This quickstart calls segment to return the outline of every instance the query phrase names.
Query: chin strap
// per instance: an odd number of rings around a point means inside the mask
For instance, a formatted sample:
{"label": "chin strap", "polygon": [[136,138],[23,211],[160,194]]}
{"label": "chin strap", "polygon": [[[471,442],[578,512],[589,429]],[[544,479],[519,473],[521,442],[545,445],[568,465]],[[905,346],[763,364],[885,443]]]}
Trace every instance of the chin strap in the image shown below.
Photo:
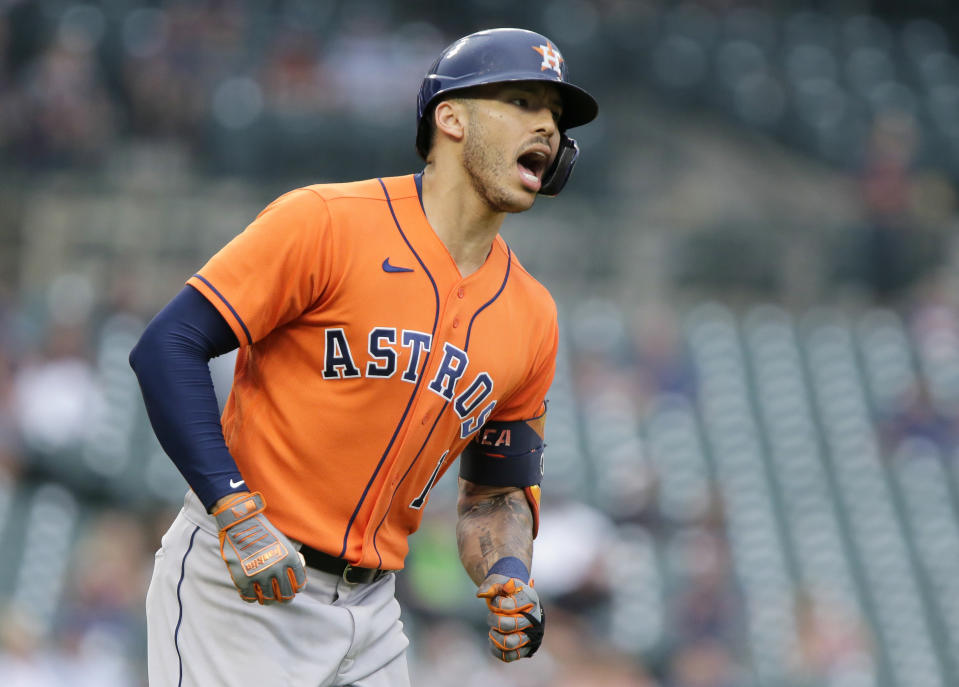
{"label": "chin strap", "polygon": [[541,187],[538,193],[545,196],[553,197],[559,194],[568,180],[579,154],[579,149],[574,139],[569,138],[564,132],[561,136],[558,152],[550,168],[544,176]]}

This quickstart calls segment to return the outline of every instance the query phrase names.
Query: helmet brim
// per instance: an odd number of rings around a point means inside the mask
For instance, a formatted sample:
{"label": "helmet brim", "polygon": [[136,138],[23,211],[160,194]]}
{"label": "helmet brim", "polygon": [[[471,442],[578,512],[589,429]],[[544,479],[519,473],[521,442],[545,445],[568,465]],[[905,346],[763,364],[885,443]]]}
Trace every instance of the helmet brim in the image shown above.
{"label": "helmet brim", "polygon": [[554,82],[559,89],[563,100],[563,111],[559,124],[562,131],[589,123],[598,116],[598,103],[589,93],[576,85],[564,82]]}
{"label": "helmet brim", "polygon": [[[462,80],[466,83],[459,85],[454,83],[436,92],[425,106],[424,111],[429,109],[441,99],[455,96],[456,93],[477,87],[507,83],[539,83],[544,82],[554,85],[559,92],[563,103],[563,111],[559,121],[559,126],[562,131],[589,123],[598,115],[598,103],[587,91],[573,84],[544,76],[542,79],[531,78],[527,71],[512,77],[508,74],[496,76],[495,82],[479,79],[474,74]],[[447,84],[452,80],[448,77],[444,77]]]}

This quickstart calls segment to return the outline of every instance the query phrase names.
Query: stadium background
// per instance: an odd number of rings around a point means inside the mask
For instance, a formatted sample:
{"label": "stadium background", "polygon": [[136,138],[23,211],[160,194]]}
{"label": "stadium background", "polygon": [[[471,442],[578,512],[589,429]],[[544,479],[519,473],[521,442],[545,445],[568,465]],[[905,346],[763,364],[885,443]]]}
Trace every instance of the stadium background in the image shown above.
{"label": "stadium background", "polygon": [[[533,574],[552,614],[538,660],[499,667],[484,654],[483,613],[455,556],[453,479],[437,485],[401,584],[414,684],[651,687],[941,687],[959,684],[959,250],[955,186],[959,176],[959,11],[948,2],[654,2],[559,0],[537,3],[484,0],[441,4],[376,0],[0,2],[0,654],[0,684],[142,686],[144,670],[143,598],[159,536],[177,509],[185,486],[153,439],[126,356],[147,321],[190,273],[277,194],[305,183],[406,173],[420,167],[413,148],[414,95],[427,65],[450,39],[481,28],[514,24],[544,32],[561,45],[573,78],[602,103],[598,122],[576,132],[584,154],[564,196],[509,220],[504,234],[529,269],[553,290],[561,311],[562,344],[551,404],[543,517]],[[230,360],[213,363],[219,393],[229,389]]]}

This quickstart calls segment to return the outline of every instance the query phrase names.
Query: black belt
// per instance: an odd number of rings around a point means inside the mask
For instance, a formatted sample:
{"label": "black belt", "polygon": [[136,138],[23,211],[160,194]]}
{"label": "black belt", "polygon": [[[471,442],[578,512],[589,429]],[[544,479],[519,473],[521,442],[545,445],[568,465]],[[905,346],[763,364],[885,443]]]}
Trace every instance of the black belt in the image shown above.
{"label": "black belt", "polygon": [[392,570],[368,568],[353,566],[343,559],[329,555],[304,544],[300,549],[307,566],[325,572],[340,576],[349,584],[365,583],[372,583],[389,573],[393,572]]}

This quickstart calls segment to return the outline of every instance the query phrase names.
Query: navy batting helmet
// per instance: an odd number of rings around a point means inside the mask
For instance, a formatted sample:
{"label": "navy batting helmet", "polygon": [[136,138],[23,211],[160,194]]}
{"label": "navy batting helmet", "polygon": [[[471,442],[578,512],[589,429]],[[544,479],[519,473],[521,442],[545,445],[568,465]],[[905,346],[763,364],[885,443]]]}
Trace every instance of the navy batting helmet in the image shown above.
{"label": "navy batting helmet", "polygon": [[566,182],[578,155],[576,143],[564,134],[567,129],[587,123],[595,118],[598,112],[597,102],[589,93],[567,80],[567,66],[556,45],[540,33],[514,28],[500,28],[481,31],[461,38],[443,50],[424,78],[417,98],[417,151],[425,159],[429,149],[432,126],[430,119],[433,106],[451,93],[476,86],[508,82],[544,81],[556,84],[563,102],[563,110],[558,125],[562,134],[559,153],[544,177],[540,194],[556,196]]}

